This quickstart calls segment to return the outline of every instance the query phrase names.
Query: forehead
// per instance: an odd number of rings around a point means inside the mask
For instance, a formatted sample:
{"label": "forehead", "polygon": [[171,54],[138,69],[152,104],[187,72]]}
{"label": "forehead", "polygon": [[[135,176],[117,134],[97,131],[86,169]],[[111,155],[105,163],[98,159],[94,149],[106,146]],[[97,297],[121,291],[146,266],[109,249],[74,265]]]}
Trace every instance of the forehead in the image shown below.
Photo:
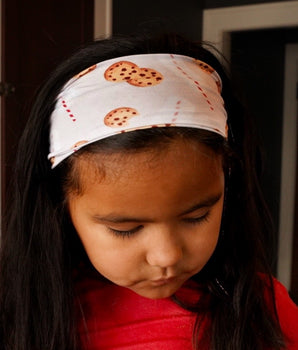
{"label": "forehead", "polygon": [[94,190],[94,186],[99,186],[103,189],[108,187],[112,190],[130,187],[136,188],[136,185],[147,187],[155,183],[155,187],[164,183],[171,183],[178,186],[185,186],[184,182],[193,182],[203,186],[212,181],[213,177],[223,172],[222,169],[222,157],[206,146],[197,142],[186,142],[182,140],[175,140],[169,144],[157,149],[134,152],[119,152],[110,154],[100,153],[79,158],[74,169],[74,175],[77,179],[80,189],[80,195]]}

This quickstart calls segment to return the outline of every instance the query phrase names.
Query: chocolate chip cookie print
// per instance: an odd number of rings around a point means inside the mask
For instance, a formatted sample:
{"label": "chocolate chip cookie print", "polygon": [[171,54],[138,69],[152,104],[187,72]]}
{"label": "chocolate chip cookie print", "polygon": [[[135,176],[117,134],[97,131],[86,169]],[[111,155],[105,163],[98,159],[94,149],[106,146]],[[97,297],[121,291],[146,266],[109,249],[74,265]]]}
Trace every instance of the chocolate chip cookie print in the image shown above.
{"label": "chocolate chip cookie print", "polygon": [[[121,82],[125,82],[131,85],[138,87],[149,87],[154,86],[161,83],[163,79],[163,75],[159,72],[151,68],[141,68],[137,65],[131,62],[127,61],[120,61],[115,63],[108,67],[104,73],[104,77],[107,81],[117,83]],[[111,111],[105,116],[104,121],[105,125],[113,128],[117,128],[122,127],[128,125],[129,119],[138,115],[140,113],[135,109],[131,107],[120,107]]]}
{"label": "chocolate chip cookie print", "polygon": [[117,108],[108,113],[105,117],[104,120],[105,125],[109,126],[114,128],[121,127],[128,125],[128,121],[133,117],[138,115],[139,114],[137,110],[133,108],[127,107],[123,107],[121,108]]}
{"label": "chocolate chip cookie print", "polygon": [[121,61],[112,65],[105,71],[104,76],[106,80],[113,82],[120,82],[125,81],[129,82],[132,78],[136,77],[139,69],[138,66],[131,62],[127,61]]}
{"label": "chocolate chip cookie print", "polygon": [[147,87],[156,85],[160,83],[163,79],[163,75],[159,72],[153,69],[149,68],[141,68],[137,65],[131,62],[127,61],[120,61],[113,64],[105,71],[104,76],[106,80],[113,82],[118,82],[125,81],[130,84],[136,86],[143,87]]}
{"label": "chocolate chip cookie print", "polygon": [[218,75],[212,67],[204,62],[197,59],[194,59],[195,63],[204,71],[209,74],[212,75],[217,85],[218,91],[221,92],[221,83],[220,79]]}

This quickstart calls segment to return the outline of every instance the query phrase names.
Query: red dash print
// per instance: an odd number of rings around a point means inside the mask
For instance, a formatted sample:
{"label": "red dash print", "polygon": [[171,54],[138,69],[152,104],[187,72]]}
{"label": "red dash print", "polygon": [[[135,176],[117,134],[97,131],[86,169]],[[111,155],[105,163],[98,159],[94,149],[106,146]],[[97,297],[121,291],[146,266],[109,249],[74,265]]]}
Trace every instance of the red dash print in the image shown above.
{"label": "red dash print", "polygon": [[208,99],[208,97],[206,93],[204,91],[200,85],[200,83],[192,78],[191,76],[180,67],[174,57],[174,55],[170,55],[173,61],[173,62],[177,68],[179,70],[190,80],[194,83],[203,96],[207,103],[209,104],[210,110],[214,111],[214,107],[213,109],[212,105]]}
{"label": "red dash print", "polygon": [[176,112],[174,114],[174,118],[172,119],[172,123],[174,123],[177,119],[177,117],[179,113],[181,106],[180,108],[181,100],[180,100],[176,102],[176,108],[175,106]]}
{"label": "red dash print", "polygon": [[210,109],[213,110],[215,109],[213,108],[211,103],[208,99],[207,102],[210,106]]}
{"label": "red dash print", "polygon": [[76,120],[76,119],[74,115],[72,114],[70,109],[69,109],[65,100],[60,101],[62,102],[62,105],[66,111],[68,115],[72,120],[74,123]]}

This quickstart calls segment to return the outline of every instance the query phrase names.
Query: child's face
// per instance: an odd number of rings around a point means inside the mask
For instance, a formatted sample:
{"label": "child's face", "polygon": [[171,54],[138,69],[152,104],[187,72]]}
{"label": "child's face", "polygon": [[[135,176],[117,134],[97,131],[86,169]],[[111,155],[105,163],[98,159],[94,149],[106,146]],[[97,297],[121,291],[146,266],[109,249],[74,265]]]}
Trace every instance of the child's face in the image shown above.
{"label": "child's face", "polygon": [[140,295],[153,299],[168,297],[175,293],[184,282],[202,269],[211,256],[216,246],[220,229],[224,195],[224,176],[221,157],[216,155],[206,147],[202,145],[187,144],[181,141],[175,141],[158,154],[146,152],[108,156],[97,156],[96,160],[102,162],[104,173],[99,171],[98,164],[94,161],[79,161],[81,187],[83,191],[80,195],[69,194],[69,210],[74,225],[92,263],[98,272],[114,283],[132,290]]}

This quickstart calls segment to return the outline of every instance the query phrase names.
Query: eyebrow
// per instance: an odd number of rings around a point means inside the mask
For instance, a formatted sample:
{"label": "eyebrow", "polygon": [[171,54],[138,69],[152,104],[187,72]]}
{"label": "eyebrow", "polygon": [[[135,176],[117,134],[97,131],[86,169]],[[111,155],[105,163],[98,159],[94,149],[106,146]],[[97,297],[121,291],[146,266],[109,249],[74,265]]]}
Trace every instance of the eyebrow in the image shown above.
{"label": "eyebrow", "polygon": [[211,196],[202,201],[186,210],[179,215],[180,216],[181,216],[192,213],[193,212],[202,208],[209,207],[213,206],[214,205],[219,201],[222,196],[222,193],[218,193],[218,194]]}
{"label": "eyebrow", "polygon": [[[97,221],[101,221],[113,223],[130,223],[153,222],[153,220],[152,219],[136,217],[124,216],[119,215],[112,213],[105,216],[98,215],[94,215],[93,218]],[[196,204],[182,212],[179,216],[183,216],[191,213],[202,208],[209,207],[213,206],[214,205],[219,201],[222,196],[222,193],[217,193],[219,194],[213,195]]]}

